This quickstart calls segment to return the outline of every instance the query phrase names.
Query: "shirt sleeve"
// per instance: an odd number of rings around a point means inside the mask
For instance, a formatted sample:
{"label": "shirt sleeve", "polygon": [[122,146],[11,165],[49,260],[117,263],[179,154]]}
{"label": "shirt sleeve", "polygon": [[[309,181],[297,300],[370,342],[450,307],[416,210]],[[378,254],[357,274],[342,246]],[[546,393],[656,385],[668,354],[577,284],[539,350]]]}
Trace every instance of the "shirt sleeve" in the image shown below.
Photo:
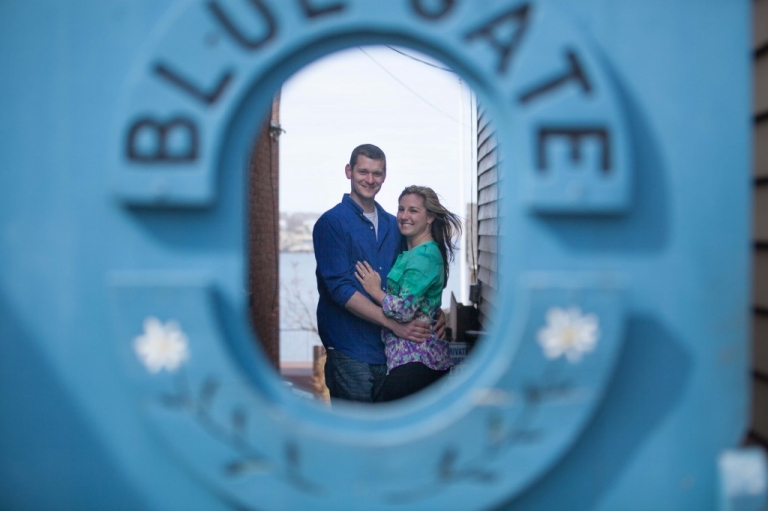
{"label": "shirt sleeve", "polygon": [[400,289],[398,295],[387,294],[382,301],[382,309],[385,315],[398,321],[403,323],[411,321],[420,310],[426,297],[427,292],[437,277],[434,273],[415,268],[406,268],[400,279]]}
{"label": "shirt sleeve", "polygon": [[339,222],[322,216],[315,225],[313,232],[313,242],[319,277],[331,296],[334,302],[343,308],[357,290],[350,273],[348,251],[345,235]]}

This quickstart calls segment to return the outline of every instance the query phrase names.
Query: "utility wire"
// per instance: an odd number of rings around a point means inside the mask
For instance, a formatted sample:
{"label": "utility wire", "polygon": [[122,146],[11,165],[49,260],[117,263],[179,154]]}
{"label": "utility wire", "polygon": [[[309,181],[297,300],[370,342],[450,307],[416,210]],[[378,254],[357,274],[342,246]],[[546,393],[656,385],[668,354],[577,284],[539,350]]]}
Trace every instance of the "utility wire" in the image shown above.
{"label": "utility wire", "polygon": [[384,45],[391,50],[408,58],[421,63],[427,65],[431,67],[455,74],[457,74],[452,69],[437,65],[427,61],[418,58],[389,45]]}
{"label": "utility wire", "polygon": [[412,89],[408,85],[403,82],[362,48],[361,46],[356,47],[392,78],[422,101],[440,113],[458,124],[463,126],[462,122],[451,115],[445,112]]}

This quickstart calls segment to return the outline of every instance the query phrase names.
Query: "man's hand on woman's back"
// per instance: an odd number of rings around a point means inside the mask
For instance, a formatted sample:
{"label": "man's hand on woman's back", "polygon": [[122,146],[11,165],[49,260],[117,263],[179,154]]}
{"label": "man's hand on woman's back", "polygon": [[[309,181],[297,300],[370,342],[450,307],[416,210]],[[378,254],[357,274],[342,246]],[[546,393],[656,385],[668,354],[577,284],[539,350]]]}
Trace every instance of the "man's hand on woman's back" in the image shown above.
{"label": "man's hand on woman's back", "polygon": [[424,342],[428,337],[431,331],[428,323],[426,323],[415,319],[407,323],[398,323],[397,321],[391,320],[394,324],[389,326],[390,330],[398,337],[416,342]]}
{"label": "man's hand on woman's back", "polygon": [[435,314],[436,321],[434,327],[435,332],[438,339],[445,339],[446,321],[445,315],[442,310],[443,309],[438,309]]}

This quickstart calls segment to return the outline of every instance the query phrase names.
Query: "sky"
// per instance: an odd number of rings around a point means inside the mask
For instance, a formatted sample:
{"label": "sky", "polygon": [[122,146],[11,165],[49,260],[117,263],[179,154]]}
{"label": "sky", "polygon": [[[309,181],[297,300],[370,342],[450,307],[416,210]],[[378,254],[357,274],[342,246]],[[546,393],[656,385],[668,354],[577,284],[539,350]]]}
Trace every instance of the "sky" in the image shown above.
{"label": "sky", "polygon": [[414,60],[397,52],[402,52],[441,67],[445,65],[413,50],[399,47],[365,46],[334,53],[303,68],[284,84],[281,97],[280,122],[285,132],[280,139],[280,210],[286,212],[322,212],[333,207],[351,187],[343,171],[353,148],[366,142],[380,146],[387,156],[387,178],[376,200],[388,211],[394,213],[397,207],[397,198],[405,186],[414,184],[430,186],[442,197],[450,210],[464,216],[461,193],[469,156],[469,94],[457,75]]}
{"label": "sky", "polygon": [[[445,64],[408,48],[380,46],[365,46],[334,53],[303,68],[285,82],[281,92],[280,123],[285,132],[280,136],[280,212],[323,212],[336,205],[350,188],[344,169],[355,146],[369,142],[380,147],[387,155],[387,177],[376,199],[384,209],[395,215],[399,193],[407,186],[416,184],[432,187],[441,197],[441,201],[448,209],[462,217],[466,216],[464,190],[468,190],[471,164],[470,91],[458,75],[444,69]],[[468,288],[462,256],[457,255],[443,300],[446,308],[451,290],[462,301]]]}

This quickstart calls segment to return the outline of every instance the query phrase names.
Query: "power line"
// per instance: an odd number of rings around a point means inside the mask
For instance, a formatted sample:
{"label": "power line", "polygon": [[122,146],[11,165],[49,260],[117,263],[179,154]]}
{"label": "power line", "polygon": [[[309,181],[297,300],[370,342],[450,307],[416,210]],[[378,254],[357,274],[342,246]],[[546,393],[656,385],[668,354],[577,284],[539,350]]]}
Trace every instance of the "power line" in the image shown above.
{"label": "power line", "polygon": [[451,115],[445,112],[412,89],[364,50],[361,46],[356,47],[392,78],[422,101],[435,110],[458,124],[463,126],[462,122]]}
{"label": "power line", "polygon": [[452,69],[437,65],[427,61],[420,59],[416,57],[391,46],[384,45],[391,50],[408,58],[421,63],[427,65],[431,67],[455,74],[457,74]]}

